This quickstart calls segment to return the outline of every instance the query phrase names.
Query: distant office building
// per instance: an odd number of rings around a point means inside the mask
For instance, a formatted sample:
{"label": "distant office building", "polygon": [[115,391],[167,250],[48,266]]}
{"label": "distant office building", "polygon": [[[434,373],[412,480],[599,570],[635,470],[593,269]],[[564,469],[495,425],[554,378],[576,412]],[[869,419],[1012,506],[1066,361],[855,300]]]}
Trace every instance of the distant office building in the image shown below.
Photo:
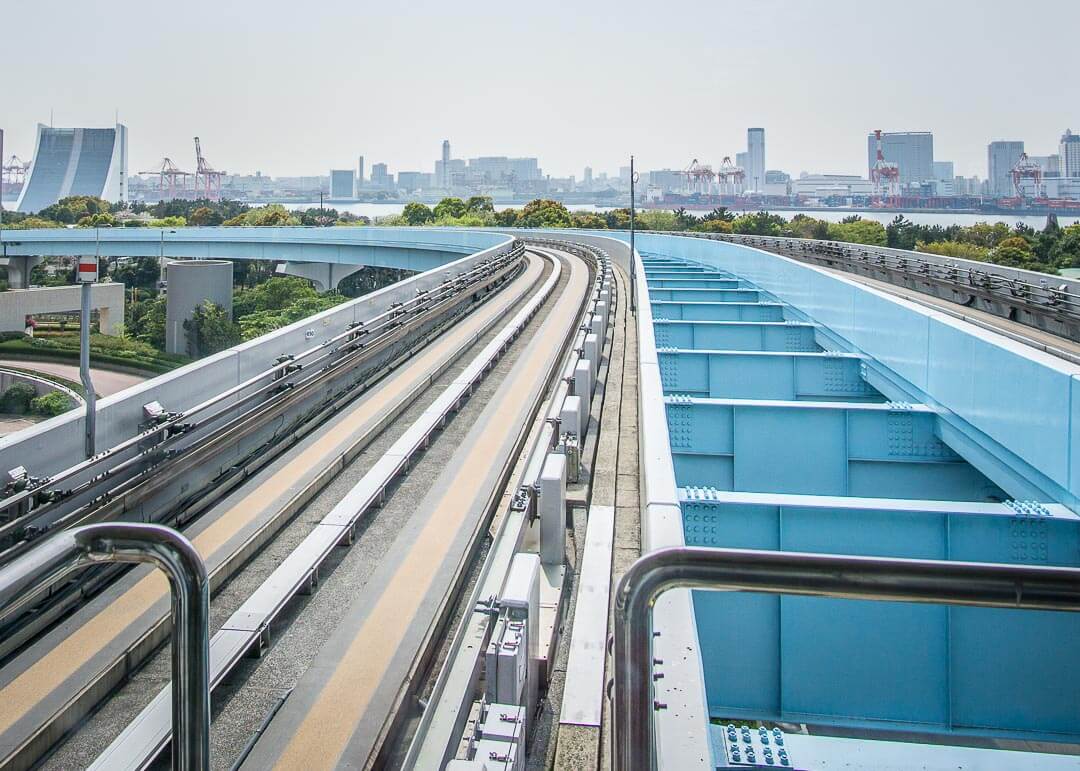
{"label": "distant office building", "polygon": [[1066,177],[1080,177],[1080,135],[1074,134],[1068,128],[1061,138],[1059,147],[1060,167],[1061,174]]}
{"label": "distant office building", "polygon": [[869,196],[873,194],[873,186],[870,180],[854,175],[820,174],[806,174],[791,182],[791,193],[813,199],[843,198],[845,199],[857,196]]}
{"label": "distant office building", "polygon": [[1011,173],[1024,151],[1024,141],[993,141],[988,146],[988,175],[989,195],[999,197],[1010,197],[1015,195]]}
{"label": "distant office building", "polygon": [[402,171],[397,174],[397,187],[399,191],[411,193],[424,190],[432,186],[432,174],[415,171]]}
{"label": "distant office building", "polygon": [[1042,171],[1044,176],[1062,176],[1061,171],[1061,156],[1057,154],[1042,156],[1029,156],[1029,160],[1039,165]]}
{"label": "distant office building", "polygon": [[383,163],[377,163],[372,165],[371,170],[371,187],[381,190],[391,190],[394,186],[393,178],[388,172],[387,164]]}
{"label": "distant office building", "polygon": [[[736,167],[740,168],[748,175],[748,168],[750,160],[748,152],[737,152],[735,158],[735,163]],[[744,182],[744,186],[748,186],[749,182]]]}
{"label": "distant office building", "polygon": [[358,156],[358,164],[356,182],[356,186],[358,190],[364,186],[365,178],[365,160],[363,155]]}
{"label": "distant office building", "polygon": [[451,183],[450,173],[451,149],[449,139],[443,141],[442,145],[441,166],[441,170],[437,168],[437,173],[441,171],[441,185],[445,188],[449,188]]}
{"label": "distant office building", "polygon": [[768,196],[784,196],[789,195],[790,184],[791,178],[789,174],[779,170],[766,170],[762,190],[763,193]]}
{"label": "distant office building", "polygon": [[330,197],[336,199],[355,198],[355,172],[351,169],[332,169],[330,172]]}
{"label": "distant office building", "polygon": [[[585,191],[591,191],[593,186],[593,171],[591,167],[587,166],[584,168],[583,181],[583,187]],[[2,145],[1,141],[0,145]]]}
{"label": "distant office building", "polygon": [[670,169],[648,171],[647,180],[648,178],[647,186],[663,193],[672,192],[681,192],[685,190],[686,186],[686,178],[681,172]]}
{"label": "distant office building", "polygon": [[55,128],[39,124],[33,161],[15,209],[21,212],[37,212],[68,196],[83,195],[96,196],[111,202],[127,201],[127,128],[121,123],[112,128]]}
{"label": "distant office building", "polygon": [[745,168],[747,189],[751,191],[763,191],[766,167],[765,156],[765,128],[750,128],[747,132],[747,164]]}
{"label": "distant office building", "polygon": [[488,156],[477,158],[469,159],[467,169],[469,180],[476,184],[500,185],[537,180],[543,177],[536,158],[511,158],[503,156]]}
{"label": "distant office building", "polygon": [[628,186],[631,180],[631,166],[620,166],[619,169],[619,178],[621,182]]}
{"label": "distant office building", "polygon": [[932,165],[933,180],[944,181],[951,181],[955,178],[954,163],[949,161],[934,161]]}
{"label": "distant office building", "polygon": [[[916,185],[935,179],[933,165],[934,161],[933,136],[931,132],[897,132],[893,133],[882,133],[882,149],[885,161],[898,164],[901,185]],[[867,137],[868,157],[868,175],[876,163],[877,143],[875,135],[871,133]]]}

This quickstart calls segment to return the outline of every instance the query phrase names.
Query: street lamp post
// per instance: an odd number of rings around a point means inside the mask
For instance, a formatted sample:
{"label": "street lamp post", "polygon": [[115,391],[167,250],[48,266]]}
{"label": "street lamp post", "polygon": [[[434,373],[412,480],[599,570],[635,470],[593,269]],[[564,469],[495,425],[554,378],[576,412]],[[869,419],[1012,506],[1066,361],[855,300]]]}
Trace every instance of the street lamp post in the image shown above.
{"label": "street lamp post", "polygon": [[632,313],[636,311],[636,282],[635,259],[635,186],[634,156],[630,155],[630,256],[629,260],[630,272],[630,309]]}
{"label": "street lamp post", "polygon": [[94,257],[80,256],[78,266],[78,278],[81,283],[80,341],[80,377],[85,393],[85,455],[91,458],[95,453],[96,421],[96,395],[92,381],[89,362],[91,303],[92,286],[98,277],[100,250],[99,230],[95,229],[96,248]]}

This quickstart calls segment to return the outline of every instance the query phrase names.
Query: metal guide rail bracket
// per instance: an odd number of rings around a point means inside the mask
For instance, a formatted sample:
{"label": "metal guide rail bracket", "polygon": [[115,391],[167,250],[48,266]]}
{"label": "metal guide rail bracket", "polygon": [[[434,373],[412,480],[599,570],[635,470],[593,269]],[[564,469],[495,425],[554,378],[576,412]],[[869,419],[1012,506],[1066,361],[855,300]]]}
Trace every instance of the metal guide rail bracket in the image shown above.
{"label": "metal guide rail bracket", "polygon": [[[339,372],[347,372],[354,356],[362,356],[360,349],[380,343],[391,344],[402,334],[401,326],[421,324],[428,314],[439,313],[444,306],[449,310],[468,300],[469,292],[503,278],[524,254],[524,246],[519,243],[495,260],[481,263],[431,292],[392,306],[389,310],[355,326],[351,324],[342,332],[332,337],[328,343],[349,342],[371,334],[372,342],[330,349],[323,342],[296,354],[279,356],[270,368],[185,411],[168,413],[166,417],[158,419],[134,436],[71,467],[55,472],[49,481],[32,477],[19,489],[8,488],[0,502],[0,526],[0,542],[16,542],[26,535],[18,521],[30,513],[40,518],[38,507],[82,494],[120,474],[127,474],[127,482],[145,474],[147,462],[162,460],[162,454],[153,452],[155,448],[197,428],[207,428],[216,421],[224,421],[219,431],[211,432],[195,442],[211,441],[213,437],[238,423],[236,409],[253,403],[248,415],[257,415],[275,408],[273,399],[302,385],[319,385],[325,377],[336,377]],[[43,498],[36,494],[47,484],[60,483],[68,480],[75,482],[62,495]],[[113,465],[98,474],[87,476],[87,471],[107,461]],[[300,382],[293,379],[308,370],[314,373]],[[35,531],[53,527],[58,523],[48,523]],[[414,321],[403,321],[404,316],[416,317]],[[311,366],[325,361],[321,369]]]}

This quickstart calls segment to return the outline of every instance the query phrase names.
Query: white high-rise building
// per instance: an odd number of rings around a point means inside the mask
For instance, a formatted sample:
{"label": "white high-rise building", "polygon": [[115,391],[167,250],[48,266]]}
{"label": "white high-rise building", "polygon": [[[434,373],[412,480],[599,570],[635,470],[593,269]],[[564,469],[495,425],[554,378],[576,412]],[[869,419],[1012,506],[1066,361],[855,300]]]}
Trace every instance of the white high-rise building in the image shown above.
{"label": "white high-rise building", "polygon": [[759,192],[763,191],[765,183],[766,162],[765,155],[765,128],[749,128],[747,132],[747,151],[746,184],[748,191]]}
{"label": "white high-rise building", "polygon": [[1061,175],[1067,177],[1080,177],[1080,135],[1072,133],[1068,128],[1061,138],[1059,149],[1059,167]]}
{"label": "white high-rise building", "polygon": [[[916,185],[936,179],[934,172],[933,134],[929,132],[895,132],[882,134],[881,139],[882,153],[886,162],[898,164],[901,185]],[[867,140],[868,154],[868,172],[874,168],[877,158],[877,139],[874,133],[870,133]]]}
{"label": "white high-rise building", "polygon": [[994,141],[988,144],[988,177],[989,195],[999,197],[1010,197],[1015,195],[1011,173],[1024,151],[1024,141]]}

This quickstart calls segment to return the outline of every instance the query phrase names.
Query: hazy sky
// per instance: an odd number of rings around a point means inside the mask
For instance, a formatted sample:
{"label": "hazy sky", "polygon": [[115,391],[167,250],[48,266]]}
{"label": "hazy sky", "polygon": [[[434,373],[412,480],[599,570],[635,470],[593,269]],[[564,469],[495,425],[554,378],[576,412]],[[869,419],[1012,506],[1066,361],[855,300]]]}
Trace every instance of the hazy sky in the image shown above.
{"label": "hazy sky", "polygon": [[221,170],[278,175],[311,174],[354,165],[359,154],[399,170],[431,171],[444,137],[452,141],[454,156],[536,155],[547,174],[581,176],[584,165],[614,173],[633,151],[642,169],[685,167],[693,157],[714,165],[744,149],[747,126],[765,126],[768,167],[790,171],[866,173],[865,136],[871,129],[934,131],[936,160],[955,160],[957,174],[986,176],[986,143],[992,139],[1024,139],[1030,154],[1053,153],[1066,126],[1080,131],[1077,36],[1080,12],[1078,0],[891,0],[692,0],[681,2],[500,2],[216,0],[111,2],[2,0],[0,11],[4,56],[0,79],[0,125],[7,133],[5,154],[32,155],[34,126],[54,112],[56,126],[112,124],[115,110],[129,127],[130,172],[151,168],[166,154],[186,169],[194,165],[191,138],[198,133],[208,159]]}

